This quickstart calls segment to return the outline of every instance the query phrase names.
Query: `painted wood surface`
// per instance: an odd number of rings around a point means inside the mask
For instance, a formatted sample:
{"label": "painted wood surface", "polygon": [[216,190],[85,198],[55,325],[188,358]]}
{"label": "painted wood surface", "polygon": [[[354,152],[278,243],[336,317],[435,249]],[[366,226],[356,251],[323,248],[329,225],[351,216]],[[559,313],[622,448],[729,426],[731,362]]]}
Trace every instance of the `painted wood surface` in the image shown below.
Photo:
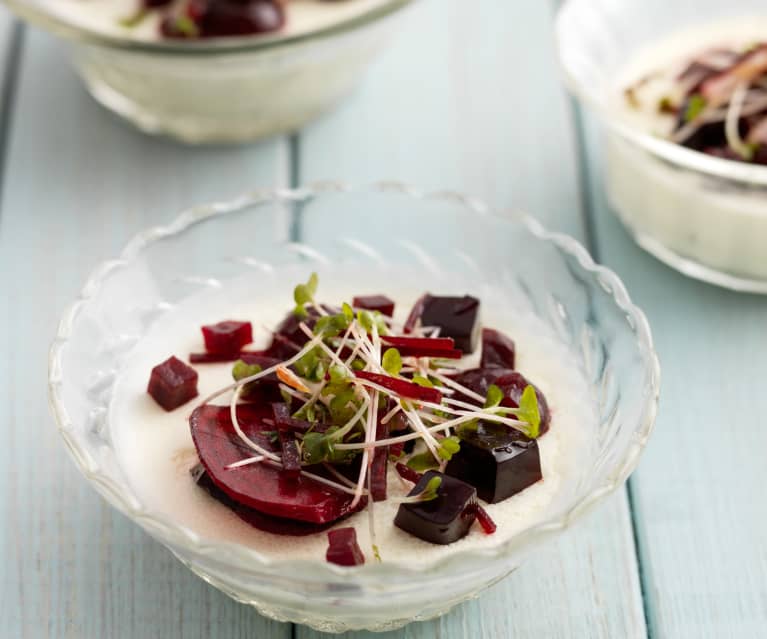
{"label": "painted wood surface", "polygon": [[767,394],[764,389],[767,354],[767,298],[731,293],[681,276],[641,251],[610,212],[603,194],[599,155],[600,137],[594,122],[586,118],[585,125],[596,246],[599,259],[616,270],[650,320],[663,372],[661,406],[655,432],[631,485],[650,632],[655,639],[676,638],[717,639],[767,636],[767,501],[761,491],[767,483],[767,465],[763,456],[767,448]]}

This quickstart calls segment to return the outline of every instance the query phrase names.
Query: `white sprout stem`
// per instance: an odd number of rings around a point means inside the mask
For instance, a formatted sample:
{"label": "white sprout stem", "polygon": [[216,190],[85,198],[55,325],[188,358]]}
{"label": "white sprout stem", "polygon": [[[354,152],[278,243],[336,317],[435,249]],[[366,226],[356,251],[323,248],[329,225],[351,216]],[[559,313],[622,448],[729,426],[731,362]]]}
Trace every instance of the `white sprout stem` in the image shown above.
{"label": "white sprout stem", "polygon": [[439,444],[432,434],[424,424],[422,420],[416,411],[404,411],[406,415],[410,418],[410,422],[415,425],[417,431],[423,434],[423,440],[425,444],[434,457],[439,460],[440,458],[438,451]]}
{"label": "white sprout stem", "polygon": [[367,503],[369,533],[371,546],[374,556],[380,562],[380,557],[376,541],[374,511],[374,501],[372,497],[372,479],[371,474],[368,474],[367,482],[368,488],[368,494],[371,496]]}
{"label": "white sprout stem", "polygon": [[276,372],[278,368],[289,366],[299,359],[317,345],[321,338],[318,336],[308,342],[300,351],[290,358],[273,366],[263,370],[253,375],[237,381],[222,388],[205,398],[199,405],[204,405],[209,403],[214,399],[227,392],[238,388]]}
{"label": "white sprout stem", "polygon": [[348,340],[351,333],[351,329],[352,327],[351,322],[345,332],[342,339],[335,352],[336,359],[340,361],[340,355]]}
{"label": "white sprout stem", "polygon": [[749,146],[745,143],[740,135],[739,128],[739,122],[743,108],[744,99],[748,90],[748,83],[741,83],[736,88],[731,98],[725,121],[725,134],[728,144],[732,150],[745,159],[750,159],[752,152]]}
{"label": "white sprout stem", "polygon": [[430,374],[448,387],[456,390],[483,403],[486,398],[481,395],[445,376],[432,370]]}
{"label": "white sprout stem", "polygon": [[304,394],[283,383],[279,384],[280,389],[284,391],[292,397],[308,403],[312,398],[307,398]]}
{"label": "white sprout stem", "polygon": [[[350,506],[353,509],[359,502],[368,472],[369,468],[370,448],[364,447],[359,476],[356,489],[355,497]],[[376,431],[375,420],[375,416],[377,412],[379,393],[374,391],[373,396],[371,409],[369,413],[366,425],[365,444],[369,444],[375,442],[375,435]]]}
{"label": "white sprout stem", "polygon": [[261,455],[268,459],[275,461],[281,462],[281,457],[263,448],[248,437],[242,430],[237,417],[237,402],[242,390],[242,386],[236,388],[232,396],[229,408],[232,423],[235,431],[241,440]]}
{"label": "white sprout stem", "polygon": [[[339,444],[334,447],[339,450],[361,450],[365,448],[374,448],[396,444],[418,439],[422,439],[422,434],[419,432],[411,432],[411,433],[382,440],[376,440],[369,446],[365,443],[355,443]],[[447,422],[426,428],[430,433],[438,432],[452,428],[452,423]]]}
{"label": "white sprout stem", "polygon": [[264,461],[266,457],[262,455],[251,457],[226,465],[224,468],[228,470],[234,469]]}
{"label": "white sprout stem", "polygon": [[381,424],[387,424],[401,409],[401,404],[397,403],[388,413],[387,412],[381,420]]}

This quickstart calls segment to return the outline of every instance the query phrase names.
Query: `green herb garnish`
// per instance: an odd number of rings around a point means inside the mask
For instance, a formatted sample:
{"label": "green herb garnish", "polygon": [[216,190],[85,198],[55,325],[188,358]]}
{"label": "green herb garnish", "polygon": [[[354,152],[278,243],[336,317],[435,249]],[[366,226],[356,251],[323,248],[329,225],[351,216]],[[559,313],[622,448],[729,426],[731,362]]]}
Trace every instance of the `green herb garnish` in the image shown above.
{"label": "green herb garnish", "polygon": [[707,105],[707,100],[700,94],[696,93],[690,96],[684,115],[685,122],[690,122],[700,115]]}
{"label": "green herb garnish", "polygon": [[402,368],[402,360],[399,351],[395,348],[388,348],[384,353],[382,359],[382,366],[388,374],[395,377],[398,376]]}
{"label": "green herb garnish", "polygon": [[519,403],[519,408],[517,412],[518,419],[529,424],[529,428],[527,433],[528,437],[535,439],[540,435],[540,423],[541,419],[537,396],[534,387],[529,384],[524,390]]}
{"label": "green herb garnish", "polygon": [[304,306],[309,303],[314,303],[314,297],[316,293],[318,285],[318,278],[317,274],[313,272],[308,281],[304,284],[298,284],[294,289],[294,300],[296,304],[294,311],[295,314],[300,317],[305,317],[307,314]]}

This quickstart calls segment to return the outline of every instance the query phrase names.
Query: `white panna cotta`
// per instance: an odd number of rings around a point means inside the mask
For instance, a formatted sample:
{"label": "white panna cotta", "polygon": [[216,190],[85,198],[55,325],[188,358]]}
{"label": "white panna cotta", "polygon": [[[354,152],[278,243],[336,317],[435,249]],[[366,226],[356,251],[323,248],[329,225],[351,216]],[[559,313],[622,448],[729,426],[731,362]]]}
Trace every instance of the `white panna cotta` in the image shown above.
{"label": "white panna cotta", "polygon": [[[110,429],[122,471],[148,510],[166,515],[209,539],[244,544],[273,559],[315,559],[323,562],[328,543],[326,532],[300,537],[271,534],[252,527],[194,483],[188,470],[198,462],[187,418],[203,398],[231,382],[231,363],[194,365],[199,375],[199,397],[171,412],[166,412],[145,392],[151,368],[173,354],[186,361],[189,353],[204,351],[200,326],[228,319],[251,320],[256,340],[250,348],[264,348],[270,340],[268,329],[277,325],[290,308],[290,293],[296,274],[278,274],[257,285],[244,281],[185,300],[161,318],[130,354],[116,384],[110,408]],[[396,301],[395,319],[403,320],[424,289],[439,295],[470,294],[481,298],[481,324],[501,330],[516,341],[518,369],[545,394],[552,414],[551,429],[538,439],[543,479],[507,500],[485,507],[498,526],[496,533],[487,536],[476,522],[467,537],[447,546],[430,544],[394,526],[398,497],[403,497],[413,488],[389,465],[387,501],[374,503],[375,536],[383,561],[428,564],[454,551],[496,546],[568,505],[592,458],[597,420],[594,397],[575,354],[535,315],[496,288],[487,285],[476,290],[461,288],[461,278],[431,280],[420,274],[417,288],[408,284],[416,279],[389,270],[357,272],[345,271],[343,275],[320,271],[319,301],[336,304],[360,294],[384,293]],[[354,526],[367,562],[372,560],[368,513],[364,510],[336,523],[335,527]],[[469,359],[467,366],[477,366],[479,352]],[[227,404],[228,394],[212,403]]]}
{"label": "white panna cotta", "polygon": [[[767,242],[767,188],[744,181],[712,176],[663,159],[641,148],[622,135],[611,132],[608,141],[606,166],[608,197],[624,222],[634,231],[640,244],[658,256],[693,275],[727,285],[749,288],[751,282],[767,281],[767,260],[764,255]],[[616,84],[612,108],[621,122],[638,132],[669,140],[676,116],[663,113],[659,106],[666,97],[674,95],[676,75],[693,59],[705,52],[720,48],[743,51],[756,42],[764,42],[767,31],[767,16],[715,23],[680,32],[640,51],[626,67]],[[750,166],[731,160],[720,160],[754,171],[767,172],[767,167]]]}

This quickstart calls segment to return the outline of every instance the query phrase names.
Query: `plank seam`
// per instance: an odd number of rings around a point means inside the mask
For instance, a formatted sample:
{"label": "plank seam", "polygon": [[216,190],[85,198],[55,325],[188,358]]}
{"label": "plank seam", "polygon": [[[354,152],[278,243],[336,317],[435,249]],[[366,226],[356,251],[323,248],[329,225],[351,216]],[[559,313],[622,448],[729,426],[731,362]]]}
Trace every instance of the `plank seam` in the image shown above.
{"label": "plank seam", "polygon": [[[295,189],[299,187],[301,180],[300,153],[301,149],[300,138],[300,134],[294,133],[288,137],[288,178],[290,188]],[[289,235],[290,241],[296,243],[301,241],[301,212],[303,204],[298,202],[293,202],[290,206],[291,219],[290,224]]]}
{"label": "plank seam", "polygon": [[[8,156],[16,90],[18,83],[21,55],[24,39],[25,27],[21,21],[14,19],[8,44],[4,74],[4,80],[0,97],[0,202],[3,195],[7,160]],[[0,221],[2,218],[2,207],[0,207]]]}
{"label": "plank seam", "polygon": [[[583,109],[573,96],[569,96],[568,105],[576,142],[575,157],[578,177],[581,213],[584,227],[586,247],[597,262],[601,262],[594,212],[595,202],[592,187],[595,182],[588,156],[584,124],[585,120]],[[628,478],[626,488],[632,538],[646,631],[648,639],[653,639],[656,634],[651,611],[648,579],[644,567],[644,554],[640,543],[638,514],[634,497],[632,478]]]}

